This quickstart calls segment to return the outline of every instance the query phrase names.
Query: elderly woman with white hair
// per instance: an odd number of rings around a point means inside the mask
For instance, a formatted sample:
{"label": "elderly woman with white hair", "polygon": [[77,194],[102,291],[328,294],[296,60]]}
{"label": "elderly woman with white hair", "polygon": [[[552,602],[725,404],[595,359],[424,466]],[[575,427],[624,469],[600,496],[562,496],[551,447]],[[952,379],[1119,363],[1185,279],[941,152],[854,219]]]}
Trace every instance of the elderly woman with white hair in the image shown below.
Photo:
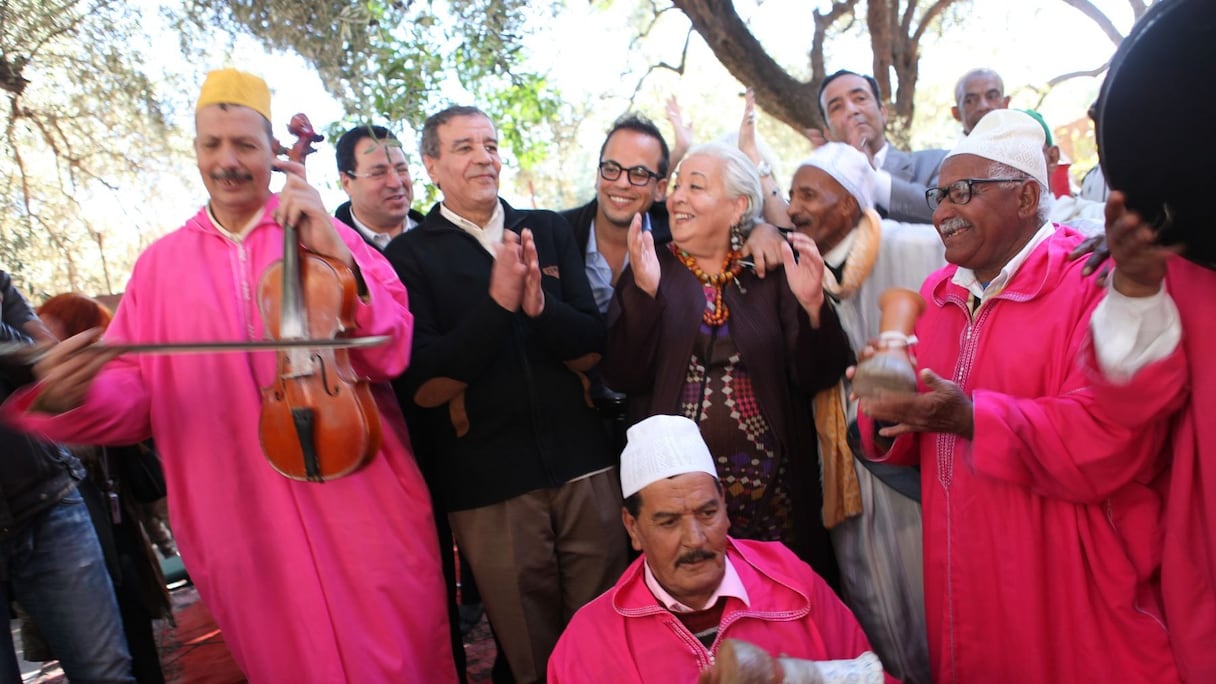
{"label": "elderly woman with white hair", "polygon": [[832,583],[838,577],[830,542],[820,520],[821,499],[814,430],[808,398],[838,381],[851,359],[850,347],[822,288],[824,263],[811,239],[795,233],[784,247],[785,268],[762,279],[745,268],[740,251],[741,236],[755,220],[761,204],[759,176],[751,162],[738,149],[719,142],[694,146],[676,170],[668,202],[673,243],[658,249],[636,219],[629,235],[630,265],[619,279],[608,316],[609,334],[602,368],[606,382],[628,395],[631,421],[657,414],[684,414],[698,423],[713,455],[725,492],[733,537],[783,541]]}

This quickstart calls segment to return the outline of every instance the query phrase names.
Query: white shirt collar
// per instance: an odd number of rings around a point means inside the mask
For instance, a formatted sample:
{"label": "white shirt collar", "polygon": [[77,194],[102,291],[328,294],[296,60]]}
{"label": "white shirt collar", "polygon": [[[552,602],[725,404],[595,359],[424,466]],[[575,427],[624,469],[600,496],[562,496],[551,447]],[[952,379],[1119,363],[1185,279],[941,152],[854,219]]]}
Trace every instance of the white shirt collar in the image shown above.
{"label": "white shirt collar", "polygon": [[[351,215],[354,228],[366,239],[375,245],[382,251],[396,235],[375,231],[362,222],[355,213],[353,205],[351,206]],[[409,225],[411,221],[407,215],[406,225],[406,229],[413,227]]]}
{"label": "white shirt collar", "polygon": [[986,285],[979,282],[972,270],[959,266],[951,282],[964,288],[983,302],[989,298],[998,294],[1002,291],[1027,259],[1034,249],[1053,235],[1056,227],[1050,222],[1046,222],[1031,238],[1023,248],[1009,260],[994,279]]}
{"label": "white shirt collar", "polygon": [[481,226],[457,214],[441,202],[440,207],[441,214],[451,222],[477,239],[487,251],[493,256],[495,255],[494,245],[501,243],[505,224],[505,216],[501,202],[496,202],[494,212],[485,226]]}
{"label": "white shirt collar", "polygon": [[884,143],[880,150],[873,155],[875,169],[882,169],[884,165],[890,145],[884,140]]}

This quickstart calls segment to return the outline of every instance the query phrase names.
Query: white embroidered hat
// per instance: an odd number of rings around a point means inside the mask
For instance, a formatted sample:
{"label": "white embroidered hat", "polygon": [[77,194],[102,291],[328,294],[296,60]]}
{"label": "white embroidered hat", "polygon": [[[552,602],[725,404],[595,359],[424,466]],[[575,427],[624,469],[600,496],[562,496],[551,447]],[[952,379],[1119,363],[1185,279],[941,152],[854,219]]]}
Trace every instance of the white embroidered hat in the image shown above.
{"label": "white embroidered hat", "polygon": [[857,200],[862,209],[873,209],[876,189],[876,174],[866,155],[849,145],[837,142],[829,142],[816,148],[799,166],[814,166],[826,172]]}
{"label": "white embroidered hat", "polygon": [[1046,163],[1043,149],[1046,141],[1043,127],[1029,115],[1019,110],[1002,109],[992,111],[984,115],[969,135],[961,139],[957,146],[947,154],[947,158],[963,154],[970,154],[1001,163],[1026,173],[1044,185],[1048,185]]}
{"label": "white embroidered hat", "polygon": [[656,415],[637,423],[627,431],[627,444],[621,455],[620,475],[623,497],[628,498],[653,482],[680,474],[702,472],[718,478],[713,459],[696,423],[684,416]]}

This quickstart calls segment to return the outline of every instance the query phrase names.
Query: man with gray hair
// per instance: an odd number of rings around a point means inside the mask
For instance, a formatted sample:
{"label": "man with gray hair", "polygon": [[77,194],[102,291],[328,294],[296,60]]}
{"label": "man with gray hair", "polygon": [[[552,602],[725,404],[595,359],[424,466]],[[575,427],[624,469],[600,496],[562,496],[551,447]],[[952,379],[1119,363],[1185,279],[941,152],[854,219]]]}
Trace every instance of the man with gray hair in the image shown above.
{"label": "man with gray hair", "polygon": [[[639,556],[612,588],[579,611],[563,635],[548,664],[549,683],[692,682],[715,664],[727,642],[743,639],[770,655],[815,661],[859,659],[850,665],[859,682],[882,681],[881,669],[855,619],[819,575],[780,543],[734,539],[727,535],[730,524],[715,463],[696,423],[684,416],[654,415],[632,426],[621,459],[622,521]],[[786,668],[785,676],[771,681],[823,682],[816,667],[813,679],[793,676],[801,664],[786,661],[764,671],[765,679]]]}
{"label": "man with gray hair", "polygon": [[[929,682],[928,650],[925,639],[919,473],[913,468],[876,463],[855,457],[847,432],[856,417],[856,401],[848,401],[850,383],[846,380],[814,397],[814,414],[819,441],[824,493],[824,524],[829,528],[840,568],[843,595],[891,674],[908,683]],[[879,296],[889,288],[918,289],[927,276],[945,264],[942,242],[932,225],[882,221],[874,209],[875,172],[864,154],[847,144],[830,142],[818,147],[796,170],[791,184],[788,214],[795,229],[813,238],[825,257],[824,287],[856,354],[880,334]]]}
{"label": "man with gray hair", "polygon": [[988,68],[977,68],[966,72],[958,81],[955,88],[955,105],[951,107],[952,116],[962,125],[964,136],[968,135],[984,115],[995,110],[1008,108],[1011,98],[1004,93],[1003,81],[998,73]]}
{"label": "man with gray hair", "polygon": [[618,475],[600,419],[586,400],[582,374],[595,363],[603,349],[605,332],[570,225],[554,212],[516,210],[498,197],[500,162],[496,128],[487,115],[475,107],[451,107],[429,117],[423,127],[421,149],[425,170],[444,195],[419,226],[390,243],[385,254],[407,287],[415,325],[412,362],[402,381],[406,394],[422,409],[437,461],[437,482],[458,546],[472,568],[488,614],[517,682],[543,682],[546,660],[570,615],[609,586],[627,564],[627,546],[616,521]]}
{"label": "man with gray hair", "polygon": [[[930,276],[921,289],[928,308],[916,327],[919,392],[880,392],[860,398],[859,428],[868,456],[891,463],[920,466],[924,513],[926,619],[933,681],[1091,681],[1154,682],[1178,680],[1159,600],[1161,474],[1169,466],[1163,446],[1169,427],[1167,406],[1179,400],[1139,387],[1144,403],[1133,412],[1102,392],[1083,361],[1095,352],[1086,342],[1090,315],[1105,292],[1079,277],[1084,260],[1068,258],[1083,236],[1044,220],[1041,199],[1046,190],[1043,128],[1022,111],[998,110],[987,114],[944,160],[940,186],[926,192],[950,265]],[[1179,386],[1187,381],[1184,361],[1171,378]]]}

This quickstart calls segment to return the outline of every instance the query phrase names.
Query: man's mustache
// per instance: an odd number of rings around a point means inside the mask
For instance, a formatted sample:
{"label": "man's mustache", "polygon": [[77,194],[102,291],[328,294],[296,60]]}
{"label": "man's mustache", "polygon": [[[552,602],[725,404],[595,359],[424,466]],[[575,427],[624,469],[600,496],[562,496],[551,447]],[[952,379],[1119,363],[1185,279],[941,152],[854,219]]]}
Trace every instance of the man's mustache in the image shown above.
{"label": "man's mustache", "polygon": [[252,174],[239,170],[233,169],[231,170],[225,170],[212,173],[211,176],[215,181],[247,181],[252,180]]}
{"label": "man's mustache", "polygon": [[711,560],[715,558],[716,554],[708,550],[702,549],[698,549],[689,552],[679,557],[676,562],[676,567],[686,564],[696,563],[705,560]]}

